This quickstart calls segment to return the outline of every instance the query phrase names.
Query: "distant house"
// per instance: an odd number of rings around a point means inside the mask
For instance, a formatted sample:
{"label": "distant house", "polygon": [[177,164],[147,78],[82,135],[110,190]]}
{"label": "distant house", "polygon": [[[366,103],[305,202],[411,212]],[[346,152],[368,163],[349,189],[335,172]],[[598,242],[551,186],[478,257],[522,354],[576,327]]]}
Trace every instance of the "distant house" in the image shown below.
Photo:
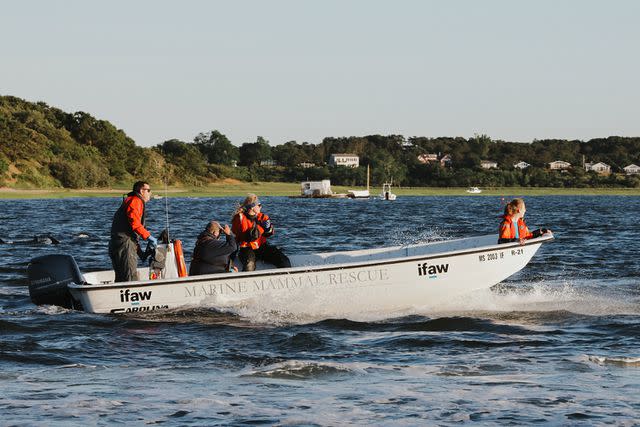
{"label": "distant house", "polygon": [[623,168],[623,169],[627,175],[640,174],[640,166],[638,166],[634,164],[631,164],[627,166]]}
{"label": "distant house", "polygon": [[271,159],[266,159],[268,160],[261,160],[259,164],[260,164],[260,166],[268,167],[272,167],[277,166],[277,162],[276,161]]}
{"label": "distant house", "polygon": [[570,168],[571,164],[567,162],[559,160],[548,163],[551,170],[565,170]]}
{"label": "distant house", "polygon": [[450,167],[452,164],[452,158],[449,154],[445,154],[445,155],[441,157],[439,161],[441,166],[444,167]]}
{"label": "distant house", "polygon": [[514,164],[514,168],[521,169],[525,169],[531,166],[529,163],[523,161],[517,162],[519,163]]}
{"label": "distant house", "polygon": [[417,156],[417,160],[421,163],[425,164],[438,161],[438,155],[434,153],[425,153]]}
{"label": "distant house", "polygon": [[316,167],[315,166],[315,164],[313,163],[306,162],[302,162],[298,164],[299,167],[307,169],[306,168]]}
{"label": "distant house", "polygon": [[481,160],[480,165],[482,168],[487,169],[491,169],[496,168],[498,167],[498,163],[494,161],[490,160]]}
{"label": "distant house", "polygon": [[301,182],[301,196],[314,196],[316,197],[321,196],[325,196],[333,194],[330,185],[330,180],[324,180],[320,181],[307,181]]}
{"label": "distant house", "polygon": [[329,164],[333,166],[342,166],[351,167],[355,168],[359,166],[359,156],[352,154],[331,154]]}
{"label": "distant house", "polygon": [[602,162],[599,162],[595,163],[586,163],[585,166],[585,170],[588,171],[592,171],[603,174],[609,174],[611,171],[611,167],[608,165]]}

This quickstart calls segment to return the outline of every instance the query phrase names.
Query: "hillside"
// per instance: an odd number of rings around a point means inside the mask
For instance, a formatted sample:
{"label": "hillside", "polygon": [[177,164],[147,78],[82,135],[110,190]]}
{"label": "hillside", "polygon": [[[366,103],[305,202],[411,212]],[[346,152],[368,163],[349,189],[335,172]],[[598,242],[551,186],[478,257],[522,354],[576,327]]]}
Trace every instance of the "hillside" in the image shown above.
{"label": "hillside", "polygon": [[[326,137],[320,144],[291,141],[273,147],[259,135],[255,142],[244,142],[238,147],[216,130],[200,133],[190,142],[171,139],[150,148],[139,147],[126,133],[105,120],[100,120],[84,112],[69,113],[41,102],[33,103],[11,96],[0,96],[0,187],[27,188],[104,188],[127,185],[138,179],[199,187],[228,178],[246,181],[298,182],[304,180],[330,179],[334,185],[357,186],[366,183],[366,165],[370,165],[372,186],[393,179],[394,183],[404,186],[455,187],[477,185],[485,187],[519,186],[528,187],[640,187],[640,175],[625,175],[623,167],[632,164],[640,165],[640,137],[617,137],[599,138],[584,142],[575,140],[537,140],[530,144],[494,140],[483,134],[466,139],[461,137],[405,137],[401,135],[375,136]],[[358,155],[360,167],[329,166],[329,157],[336,153],[350,153]],[[581,165],[585,162],[604,162],[611,167],[611,173],[586,172]],[[561,160],[572,164],[568,170],[558,171],[549,169],[549,162]],[[495,168],[483,169],[481,163],[487,160],[495,161]],[[525,169],[513,168],[517,162],[525,162],[530,166]]]}

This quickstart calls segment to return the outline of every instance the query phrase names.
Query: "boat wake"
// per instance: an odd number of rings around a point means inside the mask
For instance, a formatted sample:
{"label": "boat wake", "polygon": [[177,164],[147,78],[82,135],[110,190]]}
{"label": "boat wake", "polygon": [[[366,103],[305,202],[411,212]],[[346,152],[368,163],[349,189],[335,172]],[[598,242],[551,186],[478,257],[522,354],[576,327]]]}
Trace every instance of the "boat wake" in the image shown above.
{"label": "boat wake", "polygon": [[[300,295],[296,298],[273,299],[266,297],[249,305],[240,306],[230,309],[231,313],[251,323],[270,325],[303,324],[315,323],[329,319],[345,319],[361,322],[377,322],[411,316],[422,316],[431,318],[452,317],[477,317],[536,323],[566,319],[576,316],[610,316],[621,315],[640,316],[640,296],[635,282],[621,283],[619,279],[615,287],[602,286],[602,281],[558,281],[520,282],[516,284],[501,283],[491,289],[481,290],[452,298],[445,302],[437,305],[422,304],[400,310],[364,312],[353,314],[353,301],[342,300],[332,294]],[[609,289],[605,294],[602,289]]]}
{"label": "boat wake", "polygon": [[586,358],[588,361],[593,362],[599,365],[604,365],[602,366],[611,365],[621,367],[640,367],[640,357],[607,357],[601,356],[587,355]]}

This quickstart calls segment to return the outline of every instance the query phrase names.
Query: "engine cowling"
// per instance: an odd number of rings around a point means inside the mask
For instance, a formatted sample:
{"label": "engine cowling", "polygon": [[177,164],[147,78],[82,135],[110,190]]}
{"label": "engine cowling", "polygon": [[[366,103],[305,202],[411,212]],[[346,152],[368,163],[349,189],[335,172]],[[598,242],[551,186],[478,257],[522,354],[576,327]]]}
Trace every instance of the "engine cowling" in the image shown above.
{"label": "engine cowling", "polygon": [[37,305],[54,305],[70,309],[82,309],[80,302],[74,299],[69,290],[67,285],[71,283],[84,283],[84,279],[73,256],[62,254],[54,254],[37,257],[31,260],[27,268],[27,272],[29,284],[29,291],[32,302]]}

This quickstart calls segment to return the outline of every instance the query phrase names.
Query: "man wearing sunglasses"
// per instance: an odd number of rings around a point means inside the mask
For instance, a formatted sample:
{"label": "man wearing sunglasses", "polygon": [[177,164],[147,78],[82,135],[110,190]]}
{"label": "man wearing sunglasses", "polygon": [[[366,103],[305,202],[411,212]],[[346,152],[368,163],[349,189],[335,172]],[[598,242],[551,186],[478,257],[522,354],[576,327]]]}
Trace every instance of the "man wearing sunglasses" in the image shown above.
{"label": "man wearing sunglasses", "polygon": [[151,249],[155,249],[157,241],[144,226],[145,218],[145,204],[151,199],[151,187],[146,181],[137,181],[133,186],[133,191],[127,194],[119,208],[114,214],[111,229],[111,236],[109,244],[109,253],[115,273],[115,282],[122,282],[138,280],[137,272],[138,254],[142,252],[138,241],[139,237],[147,241]]}

